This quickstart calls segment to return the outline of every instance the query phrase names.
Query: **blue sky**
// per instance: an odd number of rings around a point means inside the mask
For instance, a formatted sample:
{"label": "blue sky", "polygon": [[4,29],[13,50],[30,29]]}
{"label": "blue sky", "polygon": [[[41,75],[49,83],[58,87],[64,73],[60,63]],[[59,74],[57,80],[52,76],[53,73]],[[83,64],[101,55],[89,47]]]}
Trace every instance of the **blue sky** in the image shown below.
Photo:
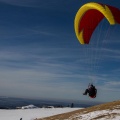
{"label": "blue sky", "polygon": [[[90,45],[80,45],[75,35],[74,28],[74,21],[75,15],[79,8],[84,4],[92,1],[88,0],[48,0],[0,0],[0,95],[3,96],[21,97],[32,98],[68,99],[79,100],[92,100],[87,96],[83,96],[82,94],[87,87],[90,82],[94,83],[98,89],[98,94],[97,98],[91,101],[109,101],[118,100],[120,97],[120,55],[120,25],[110,26],[108,22],[104,19],[97,28],[94,32],[91,41]],[[92,0],[95,2],[99,2],[111,5],[120,8],[120,0]]]}

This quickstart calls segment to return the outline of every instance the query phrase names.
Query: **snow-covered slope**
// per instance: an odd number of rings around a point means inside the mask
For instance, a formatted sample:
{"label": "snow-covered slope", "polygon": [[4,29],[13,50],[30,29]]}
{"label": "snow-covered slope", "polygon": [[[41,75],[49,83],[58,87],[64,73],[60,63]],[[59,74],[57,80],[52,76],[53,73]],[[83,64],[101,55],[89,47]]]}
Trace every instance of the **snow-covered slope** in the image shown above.
{"label": "snow-covered slope", "polygon": [[83,120],[94,120],[92,119],[97,120],[120,120],[120,101],[116,101],[112,102],[96,106],[88,108],[89,109],[84,109],[82,112],[77,115],[77,114],[72,117],[69,119],[67,120],[74,120],[72,119]]}
{"label": "snow-covered slope", "polygon": [[120,120],[120,107],[119,109],[109,110],[111,109],[105,110],[103,110],[95,111],[84,114],[83,113],[78,115],[74,115],[74,116],[68,119],[65,120]]}
{"label": "snow-covered slope", "polygon": [[58,114],[64,113],[76,110],[79,108],[37,108],[35,109],[23,109],[7,110],[0,110],[0,120],[20,120],[21,117],[22,119],[23,120],[33,120],[37,118],[40,118],[52,116]]}
{"label": "snow-covered slope", "polygon": [[[95,106],[84,109],[78,108],[44,108],[26,109],[4,110],[0,110],[0,120],[20,120],[21,117],[22,119],[23,120],[94,120],[120,120],[120,101],[117,101],[113,102],[105,104]],[[29,107],[27,105],[27,108],[32,107],[35,107],[30,105]]]}
{"label": "snow-covered slope", "polygon": [[84,109],[79,110],[68,113],[63,114],[50,117],[46,118],[38,119],[39,120],[120,120],[120,101],[116,101],[108,103],[95,106]]}

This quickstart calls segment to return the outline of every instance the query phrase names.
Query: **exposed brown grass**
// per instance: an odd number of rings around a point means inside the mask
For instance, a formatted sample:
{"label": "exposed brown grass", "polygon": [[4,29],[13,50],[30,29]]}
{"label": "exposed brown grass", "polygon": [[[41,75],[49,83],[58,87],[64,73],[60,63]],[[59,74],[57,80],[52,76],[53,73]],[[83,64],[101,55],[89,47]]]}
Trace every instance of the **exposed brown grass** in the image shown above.
{"label": "exposed brown grass", "polygon": [[[85,114],[93,111],[104,110],[108,109],[111,110],[116,109],[120,109],[120,107],[117,106],[120,105],[120,100],[118,101],[116,101],[103,104],[94,106],[92,107],[87,108],[78,110],[71,112],[66,113],[53,116],[44,118],[36,119],[39,120],[64,120],[69,118],[73,118],[72,117],[80,114]],[[103,117],[105,117],[105,115],[104,115],[102,116],[98,116],[102,118]],[[77,120],[77,118],[74,118],[71,120]],[[97,120],[99,118],[94,118],[94,120]],[[112,115],[107,115],[106,116],[110,116]]]}

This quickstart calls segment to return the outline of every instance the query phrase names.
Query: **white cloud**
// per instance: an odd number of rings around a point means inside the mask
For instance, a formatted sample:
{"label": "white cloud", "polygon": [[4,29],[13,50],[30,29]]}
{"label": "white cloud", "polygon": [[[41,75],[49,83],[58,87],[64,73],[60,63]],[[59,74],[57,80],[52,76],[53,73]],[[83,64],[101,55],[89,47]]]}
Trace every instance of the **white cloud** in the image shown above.
{"label": "white cloud", "polygon": [[61,3],[61,5],[66,2],[64,0],[58,1],[54,0],[54,1],[43,0],[45,1],[39,0],[0,0],[2,2],[13,5],[27,7],[37,7],[45,9],[54,9],[55,7],[55,10],[58,6],[58,9]]}

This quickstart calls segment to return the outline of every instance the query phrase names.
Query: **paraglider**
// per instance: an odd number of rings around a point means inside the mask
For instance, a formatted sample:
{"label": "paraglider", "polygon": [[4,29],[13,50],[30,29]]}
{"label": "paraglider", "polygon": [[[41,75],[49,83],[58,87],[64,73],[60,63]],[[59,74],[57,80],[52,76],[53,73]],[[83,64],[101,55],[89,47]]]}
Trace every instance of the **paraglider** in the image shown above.
{"label": "paraglider", "polygon": [[89,44],[91,36],[97,26],[101,21],[104,18],[106,18],[110,24],[111,25],[118,24],[116,23],[120,24],[120,10],[114,7],[108,5],[96,3],[94,2],[90,2],[92,3],[88,3],[82,6],[78,11],[75,17],[74,24],[75,31],[77,38],[81,44]]}
{"label": "paraglider", "polygon": [[[82,6],[78,11],[75,17],[74,24],[75,33],[77,38],[81,44],[89,44],[91,37],[94,31],[99,24],[104,18],[108,21],[110,25],[120,24],[120,10],[118,8],[111,6],[103,4],[93,2],[89,2],[91,3],[88,3]],[[91,98],[95,98],[97,94],[97,89],[92,84],[90,85],[89,85],[88,89],[85,90],[85,94],[84,92],[83,95],[87,95],[87,92]]]}

